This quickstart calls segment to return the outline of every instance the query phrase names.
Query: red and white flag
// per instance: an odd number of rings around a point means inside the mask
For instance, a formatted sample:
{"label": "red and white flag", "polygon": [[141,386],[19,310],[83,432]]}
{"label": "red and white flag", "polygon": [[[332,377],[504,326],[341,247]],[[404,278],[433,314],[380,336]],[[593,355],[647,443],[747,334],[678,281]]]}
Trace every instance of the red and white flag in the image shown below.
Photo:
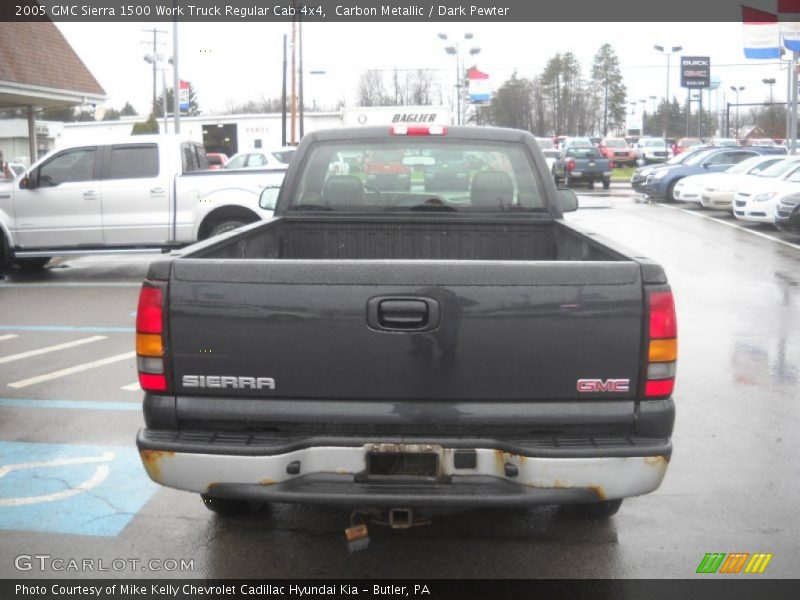
{"label": "red and white flag", "polygon": [[777,15],[742,5],[743,37],[744,57],[754,59],[772,59],[780,57],[780,43],[778,21]]}

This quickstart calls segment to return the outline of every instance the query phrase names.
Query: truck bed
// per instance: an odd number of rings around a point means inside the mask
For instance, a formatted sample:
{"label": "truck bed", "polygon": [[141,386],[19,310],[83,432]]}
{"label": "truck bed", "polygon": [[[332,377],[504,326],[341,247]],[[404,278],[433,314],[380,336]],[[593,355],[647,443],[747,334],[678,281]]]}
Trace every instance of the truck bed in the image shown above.
{"label": "truck bed", "polygon": [[[170,292],[171,326],[179,334],[173,341],[173,367],[176,378],[199,373],[263,374],[277,379],[278,398],[307,398],[550,399],[575,397],[575,381],[588,376],[627,377],[632,385],[625,397],[635,396],[641,355],[642,281],[649,276],[638,261],[561,222],[538,222],[533,219],[463,220],[422,218],[396,224],[379,218],[324,218],[278,218],[193,247],[171,260]],[[421,298],[440,312],[435,330],[404,333],[371,321],[369,304],[374,300]],[[264,397],[260,390],[208,390],[193,393]],[[424,360],[438,345],[444,360]]]}
{"label": "truck bed", "polygon": [[190,254],[191,258],[342,260],[484,260],[507,261],[609,261],[626,260],[624,256],[561,222],[512,219],[496,219],[488,220],[441,218],[399,222],[395,219],[365,218],[350,219],[326,215],[325,218],[276,218],[247,232],[208,243]]}

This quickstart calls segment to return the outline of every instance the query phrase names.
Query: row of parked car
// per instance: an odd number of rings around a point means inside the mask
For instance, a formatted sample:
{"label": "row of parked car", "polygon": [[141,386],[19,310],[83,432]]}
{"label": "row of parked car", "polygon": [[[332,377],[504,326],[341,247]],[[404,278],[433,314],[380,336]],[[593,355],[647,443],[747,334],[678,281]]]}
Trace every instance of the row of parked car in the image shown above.
{"label": "row of parked car", "polygon": [[240,152],[229,158],[226,154],[217,152],[208,152],[207,157],[209,166],[209,170],[230,169],[255,168],[260,169],[283,168],[287,167],[296,148],[289,146],[272,150],[256,150],[245,152]]}
{"label": "row of parked car", "polygon": [[695,202],[703,208],[729,210],[740,220],[772,224],[784,231],[800,232],[800,156],[787,156],[785,147],[764,145],[743,147],[696,147],[676,156],[663,164],[638,168],[630,179],[633,189],[655,200]]}
{"label": "row of parked car", "polygon": [[711,146],[720,148],[733,147],[748,147],[787,148],[786,144],[781,144],[772,139],[759,139],[739,140],[732,138],[714,138],[707,140],[688,137],[679,139],[644,136],[637,136],[602,138],[597,137],[556,136],[552,138],[536,138],[546,157],[557,158],[559,152],[570,144],[591,145],[597,148],[601,155],[613,162],[612,167],[633,166],[638,165],[642,166],[657,163],[662,163],[684,152],[698,148]]}

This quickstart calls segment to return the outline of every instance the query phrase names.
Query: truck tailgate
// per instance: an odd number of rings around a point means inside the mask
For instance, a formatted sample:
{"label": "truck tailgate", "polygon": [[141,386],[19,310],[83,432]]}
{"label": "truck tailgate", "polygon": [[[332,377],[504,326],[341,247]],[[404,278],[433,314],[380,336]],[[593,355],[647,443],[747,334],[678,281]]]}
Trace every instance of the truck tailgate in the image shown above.
{"label": "truck tailgate", "polygon": [[[642,349],[642,287],[640,266],[633,261],[597,262],[310,260],[223,260],[186,258],[174,262],[169,292],[172,371],[175,392],[215,396],[314,399],[523,400],[605,397],[631,398],[636,395]],[[577,392],[580,379],[629,380],[629,391]],[[275,388],[254,389],[249,379],[271,378]],[[195,386],[200,376],[207,385]]]}

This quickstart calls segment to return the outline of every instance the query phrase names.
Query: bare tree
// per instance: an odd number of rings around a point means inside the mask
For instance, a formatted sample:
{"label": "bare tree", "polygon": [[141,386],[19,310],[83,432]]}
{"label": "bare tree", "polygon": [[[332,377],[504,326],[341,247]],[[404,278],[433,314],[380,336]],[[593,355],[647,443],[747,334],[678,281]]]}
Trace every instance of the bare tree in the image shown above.
{"label": "bare tree", "polygon": [[242,101],[235,103],[229,100],[226,105],[226,113],[229,114],[268,113],[282,112],[282,103],[280,98],[266,98],[263,94],[259,99],[253,100]]}
{"label": "bare tree", "polygon": [[433,89],[433,83],[434,77],[432,71],[425,69],[418,69],[408,73],[407,80],[407,95],[408,103],[414,105],[428,105],[432,104]]}
{"label": "bare tree", "polygon": [[366,107],[373,106],[382,106],[392,104],[388,97],[384,84],[382,72],[379,70],[367,70],[360,76],[357,95],[357,105]]}

